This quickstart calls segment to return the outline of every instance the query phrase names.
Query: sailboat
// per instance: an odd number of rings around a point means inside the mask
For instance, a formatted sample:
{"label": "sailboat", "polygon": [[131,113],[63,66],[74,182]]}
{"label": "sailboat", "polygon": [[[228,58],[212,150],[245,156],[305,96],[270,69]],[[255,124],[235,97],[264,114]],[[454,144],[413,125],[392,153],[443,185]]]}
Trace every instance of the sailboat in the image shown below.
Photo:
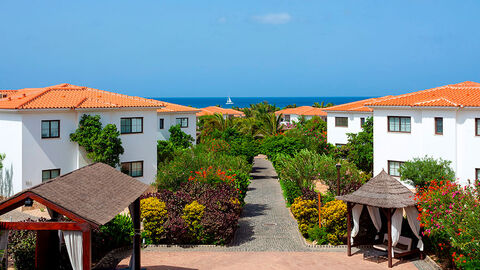
{"label": "sailboat", "polygon": [[226,105],[230,105],[234,104],[229,96],[227,99]]}

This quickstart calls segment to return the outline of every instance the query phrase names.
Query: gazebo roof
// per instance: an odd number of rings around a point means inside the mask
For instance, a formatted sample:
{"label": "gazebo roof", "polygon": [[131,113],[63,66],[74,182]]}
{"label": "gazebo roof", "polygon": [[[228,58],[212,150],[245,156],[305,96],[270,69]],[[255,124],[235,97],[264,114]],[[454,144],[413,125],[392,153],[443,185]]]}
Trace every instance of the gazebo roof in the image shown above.
{"label": "gazebo roof", "polygon": [[355,203],[383,208],[402,208],[415,205],[414,197],[414,193],[402,184],[399,181],[382,170],[378,175],[374,177],[356,191],[350,194],[335,197],[338,199],[348,202]]}
{"label": "gazebo roof", "polygon": [[17,198],[30,194],[38,196],[49,204],[57,206],[65,212],[70,213],[77,217],[97,226],[107,223],[126,208],[143,194],[147,190],[149,186],[103,163],[95,163],[47,181],[17,194],[0,203],[0,215],[11,210],[9,206],[15,202]]}

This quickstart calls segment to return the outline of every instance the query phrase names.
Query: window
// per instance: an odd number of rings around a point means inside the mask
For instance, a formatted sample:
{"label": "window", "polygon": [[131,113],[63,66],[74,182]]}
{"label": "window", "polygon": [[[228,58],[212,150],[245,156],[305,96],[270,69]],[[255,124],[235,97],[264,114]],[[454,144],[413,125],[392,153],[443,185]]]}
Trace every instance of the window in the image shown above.
{"label": "window", "polygon": [[388,161],[388,174],[392,176],[400,176],[399,170],[403,163],[404,162],[394,161]]}
{"label": "window", "polygon": [[348,117],[335,117],[335,126],[338,127],[348,127]]}
{"label": "window", "polygon": [[361,118],[360,119],[361,126],[362,128],[365,123],[365,118],[363,117]]}
{"label": "window", "polygon": [[159,120],[159,129],[164,129],[164,120],[165,119],[161,118]]}
{"label": "window", "polygon": [[475,121],[475,134],[476,136],[480,136],[480,118],[476,118]]}
{"label": "window", "polygon": [[403,132],[410,133],[411,131],[411,118],[409,117],[403,117],[389,116],[388,119],[388,131],[391,132]]}
{"label": "window", "polygon": [[176,118],[176,123],[178,126],[179,124],[181,128],[187,128],[188,126],[188,118]]}
{"label": "window", "polygon": [[475,169],[475,178],[476,176],[475,180],[476,180],[480,179],[480,169],[476,168],[478,169]]}
{"label": "window", "polygon": [[126,174],[133,177],[142,177],[143,175],[143,161],[136,161],[134,162],[127,162],[121,163],[121,171]]}
{"label": "window", "polygon": [[60,174],[60,169],[52,169],[48,170],[43,170],[42,173],[42,182],[44,182],[50,179],[52,179],[58,177]]}
{"label": "window", "polygon": [[41,123],[41,137],[44,138],[59,138],[60,136],[60,120],[42,120]]}
{"label": "window", "polygon": [[337,143],[334,145],[339,148],[344,146],[347,144]]}
{"label": "window", "polygon": [[141,117],[135,117],[133,118],[121,118],[121,134],[141,133],[143,132],[143,118]]}
{"label": "window", "polygon": [[435,134],[439,135],[443,135],[443,118],[438,117],[436,118],[435,119]]}
{"label": "window", "polygon": [[290,115],[284,115],[284,121],[286,122],[290,122]]}

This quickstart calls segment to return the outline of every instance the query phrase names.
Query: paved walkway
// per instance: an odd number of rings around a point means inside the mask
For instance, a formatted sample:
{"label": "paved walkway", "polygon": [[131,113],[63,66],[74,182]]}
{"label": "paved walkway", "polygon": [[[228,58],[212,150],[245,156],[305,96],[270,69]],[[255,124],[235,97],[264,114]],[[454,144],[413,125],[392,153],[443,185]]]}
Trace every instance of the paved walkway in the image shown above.
{"label": "paved walkway", "polygon": [[[253,179],[246,196],[245,201],[246,202],[233,243],[226,247],[218,246],[162,246],[146,248],[142,254],[142,264],[150,269],[242,269],[246,268],[255,269],[376,269],[385,269],[385,265],[362,260],[363,256],[359,253],[351,257],[347,257],[345,249],[340,248],[314,248],[306,246],[298,230],[298,225],[286,207],[280,186],[277,179],[277,175],[270,161],[257,157],[254,161],[252,174]],[[415,268],[428,269],[422,261],[418,261],[414,264],[409,262],[401,264],[395,269],[417,269]],[[121,263],[126,264],[127,259]]]}

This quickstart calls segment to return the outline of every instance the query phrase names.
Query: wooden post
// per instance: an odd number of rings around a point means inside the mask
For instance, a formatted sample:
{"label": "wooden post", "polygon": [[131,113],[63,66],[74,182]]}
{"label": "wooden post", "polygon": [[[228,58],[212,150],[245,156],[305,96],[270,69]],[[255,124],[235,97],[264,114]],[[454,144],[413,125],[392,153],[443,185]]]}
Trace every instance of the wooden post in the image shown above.
{"label": "wooden post", "polygon": [[391,225],[392,209],[388,208],[387,211],[387,219],[388,237],[388,246],[387,250],[388,254],[388,267],[391,268],[392,268],[392,232]]}
{"label": "wooden post", "polygon": [[322,193],[318,192],[318,218],[319,216],[318,225],[320,229],[321,227],[321,194]]}
{"label": "wooden post", "polygon": [[89,225],[88,228],[82,231],[83,247],[83,270],[91,270],[91,229]]}
{"label": "wooden post", "polygon": [[352,231],[351,224],[351,213],[352,209],[351,204],[350,202],[347,202],[347,254],[348,256],[352,256],[351,251],[351,229]]}
{"label": "wooden post", "polygon": [[132,212],[133,217],[132,218],[134,230],[133,245],[133,262],[132,266],[134,270],[140,270],[141,266],[140,255],[141,242],[140,225],[140,200],[138,197],[133,203],[133,214]]}

